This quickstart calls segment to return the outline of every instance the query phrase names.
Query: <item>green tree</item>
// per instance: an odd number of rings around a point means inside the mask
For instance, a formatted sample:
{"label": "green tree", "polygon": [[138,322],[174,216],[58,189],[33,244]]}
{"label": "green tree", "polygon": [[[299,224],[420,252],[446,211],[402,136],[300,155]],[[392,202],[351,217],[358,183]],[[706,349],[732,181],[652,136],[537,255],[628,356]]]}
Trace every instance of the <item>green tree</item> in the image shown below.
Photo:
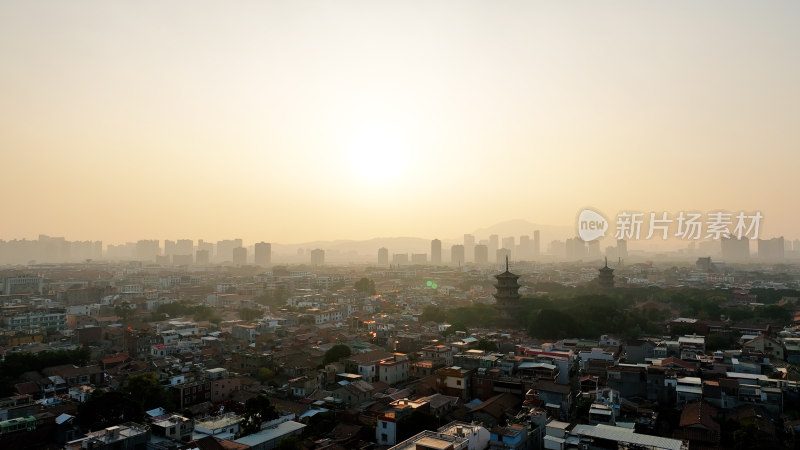
{"label": "green tree", "polygon": [[476,347],[477,349],[487,351],[497,351],[498,349],[497,345],[495,343],[484,338],[482,338],[477,342]]}
{"label": "green tree", "polygon": [[343,358],[349,357],[351,354],[351,349],[347,345],[341,344],[336,344],[327,351],[325,352],[323,360],[323,365],[338,361]]}
{"label": "green tree", "polygon": [[245,321],[251,321],[256,319],[262,316],[262,314],[260,310],[253,308],[241,308],[238,312],[240,318]]}
{"label": "green tree", "polygon": [[240,424],[240,436],[245,436],[259,431],[263,422],[266,422],[278,418],[279,414],[277,410],[266,395],[262,394],[246,400]]}
{"label": "green tree", "polygon": [[93,394],[87,402],[79,405],[78,410],[78,423],[84,427],[93,431],[131,421],[136,422],[140,422],[144,416],[144,410],[139,402],[133,399],[131,396],[120,391],[113,391],[108,393],[102,392]]}
{"label": "green tree", "polygon": [[457,322],[452,324],[442,332],[443,337],[444,336],[449,336],[454,334],[458,331],[462,331],[467,332],[468,330],[465,324],[461,322]]}
{"label": "green tree", "polygon": [[556,338],[562,338],[576,336],[578,328],[574,319],[571,315],[560,311],[548,309],[543,309],[529,325],[528,334],[534,337],[547,339]]}
{"label": "green tree", "polygon": [[120,391],[136,401],[146,410],[162,407],[168,410],[173,409],[172,400],[160,383],[156,374],[151,372],[128,376],[120,387]]}
{"label": "green tree", "polygon": [[193,312],[193,316],[194,320],[199,321],[208,321],[217,324],[221,322],[221,318],[216,310],[210,307],[203,305],[199,305],[194,308]]}
{"label": "green tree", "polygon": [[265,383],[271,379],[276,375],[275,371],[269,368],[266,367],[262,367],[258,369],[257,374],[257,378],[263,383]]}
{"label": "green tree", "polygon": [[435,305],[426,305],[423,309],[421,319],[423,322],[427,322],[431,321],[436,323],[440,323],[445,322],[446,318],[445,313],[441,308]]}
{"label": "green tree", "polygon": [[122,319],[123,322],[126,322],[133,314],[135,310],[134,306],[128,302],[122,302],[114,307],[114,314]]}
{"label": "green tree", "polygon": [[304,450],[305,448],[301,443],[300,439],[296,436],[289,436],[282,439],[275,448],[277,450]]}
{"label": "green tree", "polygon": [[313,438],[311,439],[316,439],[330,432],[338,423],[334,411],[326,411],[328,412],[318,413],[312,416],[309,420],[307,426],[303,431],[303,436]]}
{"label": "green tree", "polygon": [[375,295],[376,293],[375,284],[373,280],[366,278],[362,278],[354,283],[354,288],[361,293],[369,295]]}
{"label": "green tree", "polygon": [[91,355],[91,350],[87,347],[81,347],[74,350],[44,351],[37,353],[10,352],[6,354],[4,359],[0,364],[0,395],[8,396],[13,394],[13,390],[14,380],[27,371],[40,371],[45,368],[58,365],[69,364],[80,366],[84,366],[90,361]]}

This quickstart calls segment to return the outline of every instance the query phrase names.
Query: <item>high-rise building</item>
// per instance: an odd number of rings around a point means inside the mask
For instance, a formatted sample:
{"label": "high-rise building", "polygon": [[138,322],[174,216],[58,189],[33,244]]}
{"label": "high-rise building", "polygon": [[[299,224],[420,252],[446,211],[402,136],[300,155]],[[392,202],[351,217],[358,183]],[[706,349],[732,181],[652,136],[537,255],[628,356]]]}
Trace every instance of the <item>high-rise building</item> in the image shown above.
{"label": "high-rise building", "polygon": [[539,230],[535,230],[533,235],[532,250],[532,257],[535,258],[539,258],[541,254],[541,249],[540,232]]}
{"label": "high-rise building", "polygon": [[524,235],[520,237],[519,244],[517,248],[517,260],[527,261],[531,259],[531,243],[530,236]]}
{"label": "high-rise building", "polygon": [[496,250],[496,262],[500,263],[498,262],[504,261],[511,258],[511,252],[510,250],[505,248],[501,248],[501,249]]}
{"label": "high-rise building", "polygon": [[210,261],[210,251],[207,249],[198,249],[196,252],[195,263],[198,265],[208,265]]}
{"label": "high-rise building", "polygon": [[244,247],[237,247],[232,250],[232,260],[234,265],[247,265],[247,249]]}
{"label": "high-rise building", "polygon": [[199,251],[203,250],[207,252],[209,260],[210,262],[210,259],[213,254],[213,244],[209,242],[205,242],[204,240],[200,239],[199,241],[198,239],[197,250]]}
{"label": "high-rise building", "polygon": [[174,241],[170,240],[165,240],[164,253],[164,255],[169,256],[171,256],[176,253],[176,244]]}
{"label": "high-rise building", "polygon": [[451,264],[456,265],[463,265],[465,262],[465,253],[463,245],[453,245],[451,248]]}
{"label": "high-rise building", "polygon": [[392,263],[396,266],[408,265],[408,254],[406,253],[395,253],[392,257]]}
{"label": "high-rise building", "polygon": [[784,237],[779,237],[777,238],[773,238],[768,240],[758,239],[757,243],[758,255],[759,259],[766,261],[782,261],[785,256]]}
{"label": "high-rise building", "polygon": [[480,264],[488,264],[488,246],[484,244],[479,244],[475,246],[475,263]]}
{"label": "high-rise building", "polygon": [[618,239],[617,242],[617,254],[618,258],[623,258],[623,259],[628,257],[627,241],[623,239]]}
{"label": "high-rise building", "polygon": [[192,255],[194,252],[194,244],[193,240],[189,239],[178,239],[175,246],[175,251],[174,255]]}
{"label": "high-rise building", "polygon": [[[511,254],[513,255],[516,246],[515,239],[512,235],[511,237],[504,237],[502,240],[502,248],[508,249]],[[500,263],[504,262],[502,260],[498,260],[499,264]]]}
{"label": "high-rise building", "polygon": [[231,240],[223,240],[217,242],[216,255],[216,260],[221,261],[231,261],[233,257],[233,249],[236,248],[243,247],[242,239],[235,239]]}
{"label": "high-rise building", "polygon": [[427,254],[423,253],[419,253],[421,254],[412,254],[411,259],[412,264],[417,265],[423,265],[427,264]]}
{"label": "high-rise building", "polygon": [[176,266],[190,266],[193,262],[193,257],[192,253],[187,255],[172,255],[172,264]]}
{"label": "high-rise building", "polygon": [[475,237],[470,234],[464,234],[464,241],[465,261],[474,261],[474,255]]}
{"label": "high-rise building", "polygon": [[748,238],[744,237],[741,240],[734,237],[726,238],[723,237],[720,241],[722,258],[727,262],[743,262],[749,260],[749,247],[750,243]]}
{"label": "high-rise building", "polygon": [[271,244],[264,242],[259,242],[254,245],[254,261],[255,265],[265,267],[269,266],[271,263]]}
{"label": "high-rise building", "polygon": [[378,251],[378,264],[384,266],[388,266],[389,264],[389,253],[387,248],[382,247]]}
{"label": "high-rise building", "polygon": [[497,251],[500,247],[499,246],[499,236],[495,234],[489,236],[489,240],[488,249],[490,255],[495,256]]}
{"label": "high-rise building", "polygon": [[569,261],[573,261],[580,260],[586,257],[587,253],[586,244],[584,240],[578,237],[566,239],[566,259]]}
{"label": "high-rise building", "polygon": [[314,266],[320,266],[324,265],[325,251],[321,249],[315,249],[310,251],[311,265]]}
{"label": "high-rise building", "polygon": [[139,240],[136,244],[136,259],[144,261],[155,261],[156,257],[160,254],[159,240]]}
{"label": "high-rise building", "polygon": [[431,263],[434,265],[441,265],[442,261],[442,257],[441,242],[439,239],[433,239],[431,242]]}

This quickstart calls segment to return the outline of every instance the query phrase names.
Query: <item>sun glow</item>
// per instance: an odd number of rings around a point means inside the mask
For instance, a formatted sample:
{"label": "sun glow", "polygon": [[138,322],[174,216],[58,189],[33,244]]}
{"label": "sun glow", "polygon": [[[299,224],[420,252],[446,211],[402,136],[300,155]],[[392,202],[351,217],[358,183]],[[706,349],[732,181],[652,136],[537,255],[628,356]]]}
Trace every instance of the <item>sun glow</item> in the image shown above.
{"label": "sun glow", "polygon": [[369,129],[359,134],[348,146],[347,151],[349,155],[348,162],[350,171],[356,179],[373,182],[389,182],[401,180],[407,174],[409,167],[409,150],[398,133],[379,129]]}

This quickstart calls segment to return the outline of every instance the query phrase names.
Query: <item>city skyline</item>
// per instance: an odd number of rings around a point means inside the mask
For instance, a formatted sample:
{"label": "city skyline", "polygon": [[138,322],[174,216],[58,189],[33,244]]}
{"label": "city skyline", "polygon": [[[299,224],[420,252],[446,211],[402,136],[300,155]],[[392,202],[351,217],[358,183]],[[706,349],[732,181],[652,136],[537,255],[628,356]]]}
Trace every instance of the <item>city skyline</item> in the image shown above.
{"label": "city skyline", "polygon": [[800,214],[781,194],[800,163],[796,104],[800,103],[797,2],[718,2],[669,4],[566,4],[455,2],[428,4],[344,1],[325,5],[305,2],[225,5],[212,2],[171,2],[167,4],[8,2],[0,6],[0,82],[4,87],[0,103],[3,179],[6,213],[0,239],[33,238],[39,233],[120,243],[150,236],[224,238],[233,234],[249,241],[293,242],[409,235],[435,237],[463,233],[486,225],[486,214],[568,227],[579,210],[588,206],[603,211],[762,211],[765,235],[794,237]]}

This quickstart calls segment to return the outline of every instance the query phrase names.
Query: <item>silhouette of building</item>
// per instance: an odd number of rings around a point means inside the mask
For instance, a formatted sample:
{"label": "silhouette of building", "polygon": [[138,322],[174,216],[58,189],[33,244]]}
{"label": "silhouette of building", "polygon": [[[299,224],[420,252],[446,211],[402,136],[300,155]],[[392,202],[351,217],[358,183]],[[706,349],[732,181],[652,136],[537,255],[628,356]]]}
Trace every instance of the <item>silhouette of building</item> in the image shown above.
{"label": "silhouette of building", "polygon": [[[489,240],[488,249],[490,255],[496,255],[497,250],[500,248],[499,245],[499,236],[495,234],[489,236]],[[496,262],[500,262],[502,260],[495,260]]]}
{"label": "silhouette of building", "polygon": [[311,265],[314,266],[319,266],[324,265],[325,251],[321,249],[315,249],[310,251]]}
{"label": "silhouette of building", "polygon": [[234,265],[247,265],[247,249],[244,247],[239,247],[232,250],[232,261]]}
{"label": "silhouette of building", "polygon": [[601,288],[606,289],[610,289],[614,288],[614,274],[613,276],[614,269],[608,267],[607,260],[606,256],[604,266],[598,270],[598,282]]}
{"label": "silhouette of building", "polygon": [[623,239],[618,239],[617,242],[617,254],[618,258],[627,258],[628,256],[627,241]]}
{"label": "silhouette of building", "polygon": [[412,264],[417,265],[423,265],[427,264],[427,254],[423,253],[419,254],[412,254],[411,256],[411,260]]}
{"label": "silhouette of building", "polygon": [[475,263],[480,264],[488,264],[488,245],[479,244],[475,246]]}
{"label": "silhouette of building", "polygon": [[520,297],[519,290],[520,286],[518,282],[519,275],[514,274],[509,271],[509,266],[508,259],[506,256],[506,268],[504,272],[495,276],[497,283],[495,284],[496,292],[494,296],[496,300],[496,308],[506,320],[510,320],[517,316],[520,306],[519,301]]}
{"label": "silhouette of building", "polygon": [[475,239],[474,235],[468,234],[464,234],[464,242],[465,260],[474,261],[474,255]]}
{"label": "silhouette of building", "polygon": [[538,258],[541,254],[540,230],[535,230],[533,236],[532,247],[532,257],[534,258]]}
{"label": "silhouette of building", "polygon": [[500,248],[502,249],[497,249],[495,253],[495,260],[499,262],[502,261],[506,260],[511,258],[511,252],[510,250],[505,248]]}
{"label": "silhouette of building", "polygon": [[463,265],[465,262],[465,251],[463,245],[453,245],[451,248],[451,263],[455,265]]}
{"label": "silhouette of building", "polygon": [[523,261],[531,259],[531,249],[532,245],[531,241],[530,236],[524,235],[520,236],[519,243],[517,247],[517,251],[516,255],[518,260],[523,260]]}
{"label": "silhouette of building", "polygon": [[407,253],[397,253],[392,255],[392,262],[395,266],[408,265],[409,260],[408,255]]}
{"label": "silhouette of building", "polygon": [[232,261],[233,255],[233,249],[238,248],[243,246],[243,242],[242,239],[234,239],[232,240],[222,240],[217,242],[216,247],[216,260],[221,261]]}
{"label": "silhouette of building", "polygon": [[723,237],[720,241],[722,258],[726,261],[741,262],[747,261],[749,258],[749,239],[745,237],[738,239],[734,237],[728,238]]}
{"label": "silhouette of building", "polygon": [[441,242],[439,239],[433,239],[431,242],[431,263],[434,265],[441,265],[442,261],[442,257]]}
{"label": "silhouette of building", "polygon": [[260,242],[255,244],[254,249],[254,261],[255,265],[265,267],[271,265],[271,244],[264,242]]}
{"label": "silhouette of building", "polygon": [[573,261],[580,260],[587,256],[587,250],[585,241],[578,237],[567,239],[565,243],[566,257],[567,261]]}
{"label": "silhouette of building", "polygon": [[[514,257],[514,253],[516,249],[516,239],[512,236],[510,237],[504,237],[502,240],[502,248],[507,249],[510,253],[511,256]],[[502,262],[504,260],[500,259],[499,258],[498,262]]]}
{"label": "silhouette of building", "polygon": [[205,242],[204,240],[200,239],[198,242],[197,247],[197,251],[207,251],[208,257],[210,262],[210,259],[213,255],[214,245],[210,242]]}
{"label": "silhouette of building", "polygon": [[783,261],[785,254],[785,246],[783,237],[780,237],[767,240],[758,239],[757,243],[758,255],[759,259],[766,261]]}
{"label": "silhouette of building", "polygon": [[138,240],[135,247],[136,257],[138,260],[147,261],[155,261],[156,257],[160,255],[160,251],[159,240]]}
{"label": "silhouette of building", "polygon": [[378,249],[378,264],[380,265],[387,266],[389,263],[389,252],[387,248],[383,247]]}
{"label": "silhouette of building", "polygon": [[196,264],[201,265],[205,265],[209,264],[210,260],[210,251],[206,249],[198,249],[196,253],[195,262]]}

